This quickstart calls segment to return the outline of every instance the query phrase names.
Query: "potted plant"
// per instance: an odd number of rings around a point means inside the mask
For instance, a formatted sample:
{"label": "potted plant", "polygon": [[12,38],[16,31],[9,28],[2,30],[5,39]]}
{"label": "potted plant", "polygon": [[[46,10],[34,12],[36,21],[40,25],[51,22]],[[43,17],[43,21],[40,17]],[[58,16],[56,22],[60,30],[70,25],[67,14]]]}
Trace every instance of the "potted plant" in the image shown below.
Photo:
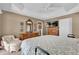
{"label": "potted plant", "polygon": [[51,22],[47,22],[49,26],[50,28],[51,26]]}

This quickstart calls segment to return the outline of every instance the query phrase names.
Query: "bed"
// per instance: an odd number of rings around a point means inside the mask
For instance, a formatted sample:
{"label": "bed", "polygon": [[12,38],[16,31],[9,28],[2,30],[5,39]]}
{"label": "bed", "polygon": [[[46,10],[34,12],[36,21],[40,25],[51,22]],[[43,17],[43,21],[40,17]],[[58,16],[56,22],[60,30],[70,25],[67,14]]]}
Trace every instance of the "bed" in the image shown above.
{"label": "bed", "polygon": [[[51,55],[79,55],[79,39],[73,38],[71,38],[59,36],[47,35],[43,35],[45,36],[34,37],[36,38],[30,38],[23,41],[21,45],[21,54],[24,55],[35,55],[35,49],[36,47],[40,47],[41,48],[47,52]],[[39,55],[43,55],[46,53],[44,53],[40,50],[39,49],[37,54]]]}

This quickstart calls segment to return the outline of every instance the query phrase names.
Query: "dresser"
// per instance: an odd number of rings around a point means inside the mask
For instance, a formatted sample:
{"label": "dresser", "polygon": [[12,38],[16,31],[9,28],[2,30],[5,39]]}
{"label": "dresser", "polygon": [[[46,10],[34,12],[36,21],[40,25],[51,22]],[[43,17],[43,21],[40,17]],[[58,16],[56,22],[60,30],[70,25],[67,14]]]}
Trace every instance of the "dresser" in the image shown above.
{"label": "dresser", "polygon": [[57,35],[58,36],[59,35],[59,31],[58,27],[49,27],[48,30],[48,35]]}
{"label": "dresser", "polygon": [[24,32],[26,33],[21,33],[20,36],[20,40],[23,40],[29,38],[35,37],[39,36],[39,33],[37,32]]}

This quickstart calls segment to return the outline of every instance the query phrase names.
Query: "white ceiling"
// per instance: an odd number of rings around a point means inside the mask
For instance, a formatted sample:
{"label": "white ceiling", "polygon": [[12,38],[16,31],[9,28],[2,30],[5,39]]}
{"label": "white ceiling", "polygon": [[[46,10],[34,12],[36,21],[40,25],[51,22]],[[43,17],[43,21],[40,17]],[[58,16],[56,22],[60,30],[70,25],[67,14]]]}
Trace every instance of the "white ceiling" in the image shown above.
{"label": "white ceiling", "polygon": [[59,16],[69,14],[74,12],[78,12],[79,10],[79,4],[75,3],[16,3],[18,4],[14,3],[9,4],[11,3],[4,3],[2,4],[1,2],[0,7],[1,10],[5,10],[17,13],[24,15],[33,17],[44,20],[47,19],[53,18]]}

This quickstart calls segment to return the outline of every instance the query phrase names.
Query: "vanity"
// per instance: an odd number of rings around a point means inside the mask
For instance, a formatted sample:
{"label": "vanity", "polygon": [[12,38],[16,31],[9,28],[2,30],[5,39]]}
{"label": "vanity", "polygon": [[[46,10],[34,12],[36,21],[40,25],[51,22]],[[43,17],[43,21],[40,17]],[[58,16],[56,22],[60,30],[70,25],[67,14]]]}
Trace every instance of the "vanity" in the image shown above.
{"label": "vanity", "polygon": [[28,38],[36,37],[41,35],[42,34],[43,24],[41,22],[37,22],[35,25],[37,25],[35,28],[37,30],[34,30],[34,23],[32,20],[28,19],[25,23],[26,27],[26,31],[23,32],[23,23],[20,24],[22,25],[21,29],[22,27],[21,32],[19,36],[20,40],[24,40]]}
{"label": "vanity", "polygon": [[21,33],[19,38],[21,39],[19,40],[24,40],[28,38],[36,37],[40,35],[39,34],[38,32],[24,32],[26,33]]}

